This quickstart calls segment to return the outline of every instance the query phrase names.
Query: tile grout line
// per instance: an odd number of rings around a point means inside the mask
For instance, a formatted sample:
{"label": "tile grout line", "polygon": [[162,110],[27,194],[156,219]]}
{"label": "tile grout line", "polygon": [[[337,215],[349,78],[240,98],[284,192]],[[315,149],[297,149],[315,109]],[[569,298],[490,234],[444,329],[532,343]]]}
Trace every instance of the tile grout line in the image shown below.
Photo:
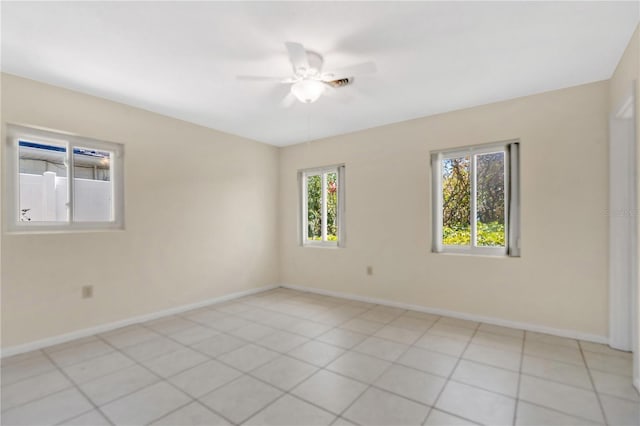
{"label": "tile grout line", "polygon": [[582,346],[578,340],[578,345],[582,359],[584,363],[591,383],[593,388],[593,391],[596,397],[604,422],[604,424],[608,426],[609,424],[600,396],[600,395],[596,387],[595,382],[592,375],[591,370],[585,356]]}
{"label": "tile grout line", "polygon": [[516,401],[514,409],[512,425],[515,426],[516,424],[518,411],[520,403],[520,391],[521,383],[523,372],[523,367],[524,357],[525,345],[527,338],[527,331],[525,330],[522,337],[521,350],[519,368],[518,376],[517,381],[516,394],[515,399]]}
{"label": "tile grout line", "polygon": [[[474,330],[474,331],[462,352],[460,354],[455,364],[447,378],[444,385],[434,400],[432,405],[433,409],[436,409],[436,406],[439,400],[447,386],[450,382],[453,375],[454,374],[463,358],[464,354],[467,350],[478,331],[482,323],[478,323]],[[467,418],[457,415],[455,416],[465,419]],[[423,421],[422,426],[425,423],[428,417]],[[473,423],[477,423],[475,420],[467,419],[472,421]]]}
{"label": "tile grout line", "polygon": [[[46,352],[44,355],[58,370],[73,386],[89,403],[96,410],[112,425],[114,424],[106,415],[100,408],[98,405],[93,402],[93,401],[76,383]],[[63,420],[59,423],[66,421],[79,416],[75,416]],[[86,411],[89,412],[90,410]]]}

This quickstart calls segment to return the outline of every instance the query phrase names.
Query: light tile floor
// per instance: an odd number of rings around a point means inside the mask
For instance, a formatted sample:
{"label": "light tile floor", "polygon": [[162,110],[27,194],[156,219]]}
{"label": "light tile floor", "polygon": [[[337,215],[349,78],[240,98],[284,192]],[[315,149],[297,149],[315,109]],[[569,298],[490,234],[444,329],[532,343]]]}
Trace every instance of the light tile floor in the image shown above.
{"label": "light tile floor", "polygon": [[586,342],[279,288],[271,291],[86,338],[2,360],[1,424],[6,425],[208,425],[468,425],[640,425],[640,397],[631,384],[632,355]]}

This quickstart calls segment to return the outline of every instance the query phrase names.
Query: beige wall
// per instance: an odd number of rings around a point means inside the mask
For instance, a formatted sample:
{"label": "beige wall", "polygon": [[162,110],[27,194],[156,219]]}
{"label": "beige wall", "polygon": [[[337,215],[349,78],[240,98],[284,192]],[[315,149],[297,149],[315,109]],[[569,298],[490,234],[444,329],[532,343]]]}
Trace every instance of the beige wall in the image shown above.
{"label": "beige wall", "polygon": [[[605,81],[401,123],[284,148],[280,160],[280,264],[282,281],[287,284],[305,286],[544,326],[601,336],[607,335],[608,286],[607,279],[607,195],[608,85]],[[498,258],[431,253],[430,150],[514,139],[521,140],[522,258]],[[336,163],[346,163],[346,221],[347,247],[343,249],[302,248],[298,244],[298,199],[296,170]],[[366,276],[366,265],[373,265],[373,276]]]}
{"label": "beige wall", "polygon": [[[635,87],[636,137],[637,170],[640,170],[640,24],[636,29],[610,81],[610,94],[609,98],[610,106],[610,112],[614,113],[628,95],[633,86]],[[636,337],[634,371],[634,377],[636,381],[636,386],[640,388],[640,325],[636,327],[638,335]],[[636,294],[638,298],[636,306],[640,307],[640,276],[639,279]],[[638,185],[638,195],[637,197],[638,205],[635,213],[640,212],[640,185]],[[636,322],[640,324],[640,318],[640,313],[636,313]],[[640,226],[638,232],[638,241],[640,241]],[[640,258],[636,261],[640,264]]]}
{"label": "beige wall", "polygon": [[[3,74],[2,79],[2,118],[3,142],[6,123],[20,123],[71,132],[84,136],[123,143],[125,148],[126,231],[35,235],[2,235],[2,344],[4,348],[85,328],[278,282],[276,217],[278,149],[269,146],[105,100]],[[81,299],[81,285],[94,285],[93,299]]]}

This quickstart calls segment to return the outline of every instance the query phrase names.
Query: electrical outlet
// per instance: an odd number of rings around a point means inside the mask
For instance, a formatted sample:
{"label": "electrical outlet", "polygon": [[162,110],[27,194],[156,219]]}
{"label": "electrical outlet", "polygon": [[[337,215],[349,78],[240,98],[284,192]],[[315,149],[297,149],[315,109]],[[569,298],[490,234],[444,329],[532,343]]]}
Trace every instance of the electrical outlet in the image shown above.
{"label": "electrical outlet", "polygon": [[373,270],[372,266],[367,266],[366,271],[367,275],[371,276],[372,274],[373,276]]}
{"label": "electrical outlet", "polygon": [[87,285],[82,287],[82,298],[84,299],[93,297],[93,286],[89,285]]}

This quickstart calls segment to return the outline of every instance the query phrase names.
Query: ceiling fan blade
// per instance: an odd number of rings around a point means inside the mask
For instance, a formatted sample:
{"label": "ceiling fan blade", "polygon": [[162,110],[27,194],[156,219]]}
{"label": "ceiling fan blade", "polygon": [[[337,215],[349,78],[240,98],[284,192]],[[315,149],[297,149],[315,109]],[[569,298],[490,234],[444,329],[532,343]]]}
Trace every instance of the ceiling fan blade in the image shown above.
{"label": "ceiling fan blade", "polygon": [[281,104],[281,106],[285,108],[289,108],[295,103],[296,99],[294,95],[290,92],[288,92],[286,96],[282,99]]}
{"label": "ceiling fan blade", "polygon": [[352,77],[359,75],[376,73],[377,69],[375,62],[368,61],[370,62],[365,62],[346,67],[340,68],[330,71],[323,73],[322,79],[326,81],[335,80]]}
{"label": "ceiling fan blade", "polygon": [[237,74],[236,79],[240,80],[251,81],[274,81],[278,82],[287,83],[288,78],[286,77],[261,76],[249,75],[238,75]]}
{"label": "ceiling fan blade", "polygon": [[299,43],[289,42],[284,42],[288,52],[290,61],[291,61],[294,73],[300,70],[305,71],[309,69],[309,63],[306,51],[303,45]]}

